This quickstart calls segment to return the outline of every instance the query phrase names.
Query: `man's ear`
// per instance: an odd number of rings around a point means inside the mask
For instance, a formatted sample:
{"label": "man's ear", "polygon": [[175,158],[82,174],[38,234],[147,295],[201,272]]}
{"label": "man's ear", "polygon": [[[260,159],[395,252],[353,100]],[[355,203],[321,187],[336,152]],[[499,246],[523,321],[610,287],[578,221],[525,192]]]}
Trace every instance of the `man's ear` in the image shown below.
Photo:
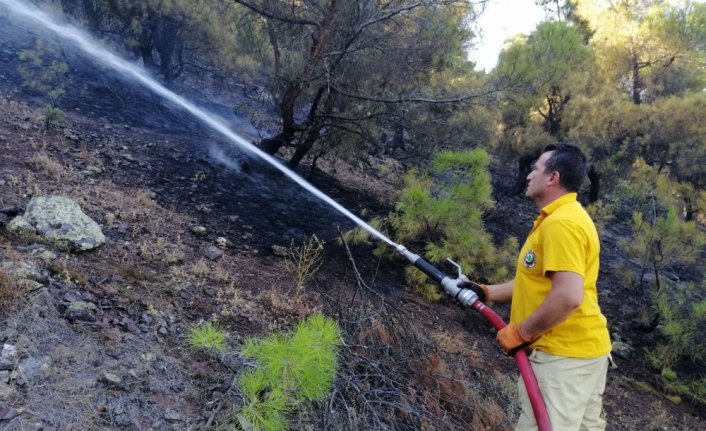
{"label": "man's ear", "polygon": [[560,174],[558,171],[554,171],[550,174],[549,181],[558,185],[560,184]]}

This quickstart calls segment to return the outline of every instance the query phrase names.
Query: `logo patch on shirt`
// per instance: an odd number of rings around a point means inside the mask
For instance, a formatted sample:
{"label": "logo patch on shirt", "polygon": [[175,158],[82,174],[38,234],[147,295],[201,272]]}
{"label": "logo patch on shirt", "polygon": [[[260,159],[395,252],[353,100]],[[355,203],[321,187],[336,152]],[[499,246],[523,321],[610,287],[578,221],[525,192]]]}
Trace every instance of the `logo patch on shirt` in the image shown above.
{"label": "logo patch on shirt", "polygon": [[536,266],[537,262],[536,255],[534,251],[533,250],[529,250],[525,255],[523,261],[525,267],[528,268],[532,268]]}

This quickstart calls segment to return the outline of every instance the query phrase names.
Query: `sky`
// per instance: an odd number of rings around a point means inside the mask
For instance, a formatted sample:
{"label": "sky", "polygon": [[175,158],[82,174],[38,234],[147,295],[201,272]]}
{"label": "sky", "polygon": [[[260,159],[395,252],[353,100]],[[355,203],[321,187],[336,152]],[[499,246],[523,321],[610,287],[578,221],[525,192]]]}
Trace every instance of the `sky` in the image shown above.
{"label": "sky", "polygon": [[481,33],[476,41],[475,47],[469,51],[469,59],[477,63],[475,68],[489,72],[495,67],[498,55],[508,37],[521,33],[527,34],[534,30],[537,24],[545,18],[545,12],[541,7],[536,5],[534,0],[490,0],[477,23]]}

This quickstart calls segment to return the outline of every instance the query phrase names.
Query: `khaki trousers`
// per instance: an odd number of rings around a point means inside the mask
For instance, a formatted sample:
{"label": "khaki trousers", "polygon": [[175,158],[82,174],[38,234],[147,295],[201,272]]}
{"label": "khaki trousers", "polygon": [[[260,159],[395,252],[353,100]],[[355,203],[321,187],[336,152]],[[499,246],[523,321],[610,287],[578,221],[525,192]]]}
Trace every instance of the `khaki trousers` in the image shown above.
{"label": "khaki trousers", "polygon": [[[602,413],[602,398],[606,383],[607,369],[611,360],[609,354],[596,358],[582,359],[551,355],[534,349],[529,355],[530,362],[541,390],[553,431],[605,431],[606,423]],[[522,409],[515,431],[537,430],[534,414],[521,377],[518,383],[519,396]]]}

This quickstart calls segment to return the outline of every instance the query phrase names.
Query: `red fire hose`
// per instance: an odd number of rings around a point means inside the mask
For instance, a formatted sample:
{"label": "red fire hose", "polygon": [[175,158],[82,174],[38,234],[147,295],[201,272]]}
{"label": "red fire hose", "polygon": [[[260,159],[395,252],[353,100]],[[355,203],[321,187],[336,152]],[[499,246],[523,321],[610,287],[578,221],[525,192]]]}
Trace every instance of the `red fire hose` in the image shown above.
{"label": "red fire hose", "polygon": [[[484,304],[472,290],[458,287],[459,282],[464,280],[460,266],[451,261],[459,270],[458,279],[453,279],[447,276],[432,265],[417,255],[410,252],[401,245],[396,245],[396,250],[416,267],[440,285],[445,292],[463,306],[469,306],[480,313],[494,326],[496,330],[500,330],[506,326],[505,322],[490,308]],[[517,364],[526,389],[539,431],[551,431],[551,425],[544,401],[527,355],[524,350],[520,350],[515,353],[514,358]]]}
{"label": "red fire hose", "polygon": [[[525,385],[537,424],[539,431],[551,430],[551,424],[547,413],[545,404],[535,376],[531,367],[527,354],[524,350],[520,349],[515,353],[514,358],[517,364],[521,376]],[[471,307],[485,317],[498,331],[504,328],[506,324],[494,310],[487,306],[481,300],[477,300],[471,304]]]}

